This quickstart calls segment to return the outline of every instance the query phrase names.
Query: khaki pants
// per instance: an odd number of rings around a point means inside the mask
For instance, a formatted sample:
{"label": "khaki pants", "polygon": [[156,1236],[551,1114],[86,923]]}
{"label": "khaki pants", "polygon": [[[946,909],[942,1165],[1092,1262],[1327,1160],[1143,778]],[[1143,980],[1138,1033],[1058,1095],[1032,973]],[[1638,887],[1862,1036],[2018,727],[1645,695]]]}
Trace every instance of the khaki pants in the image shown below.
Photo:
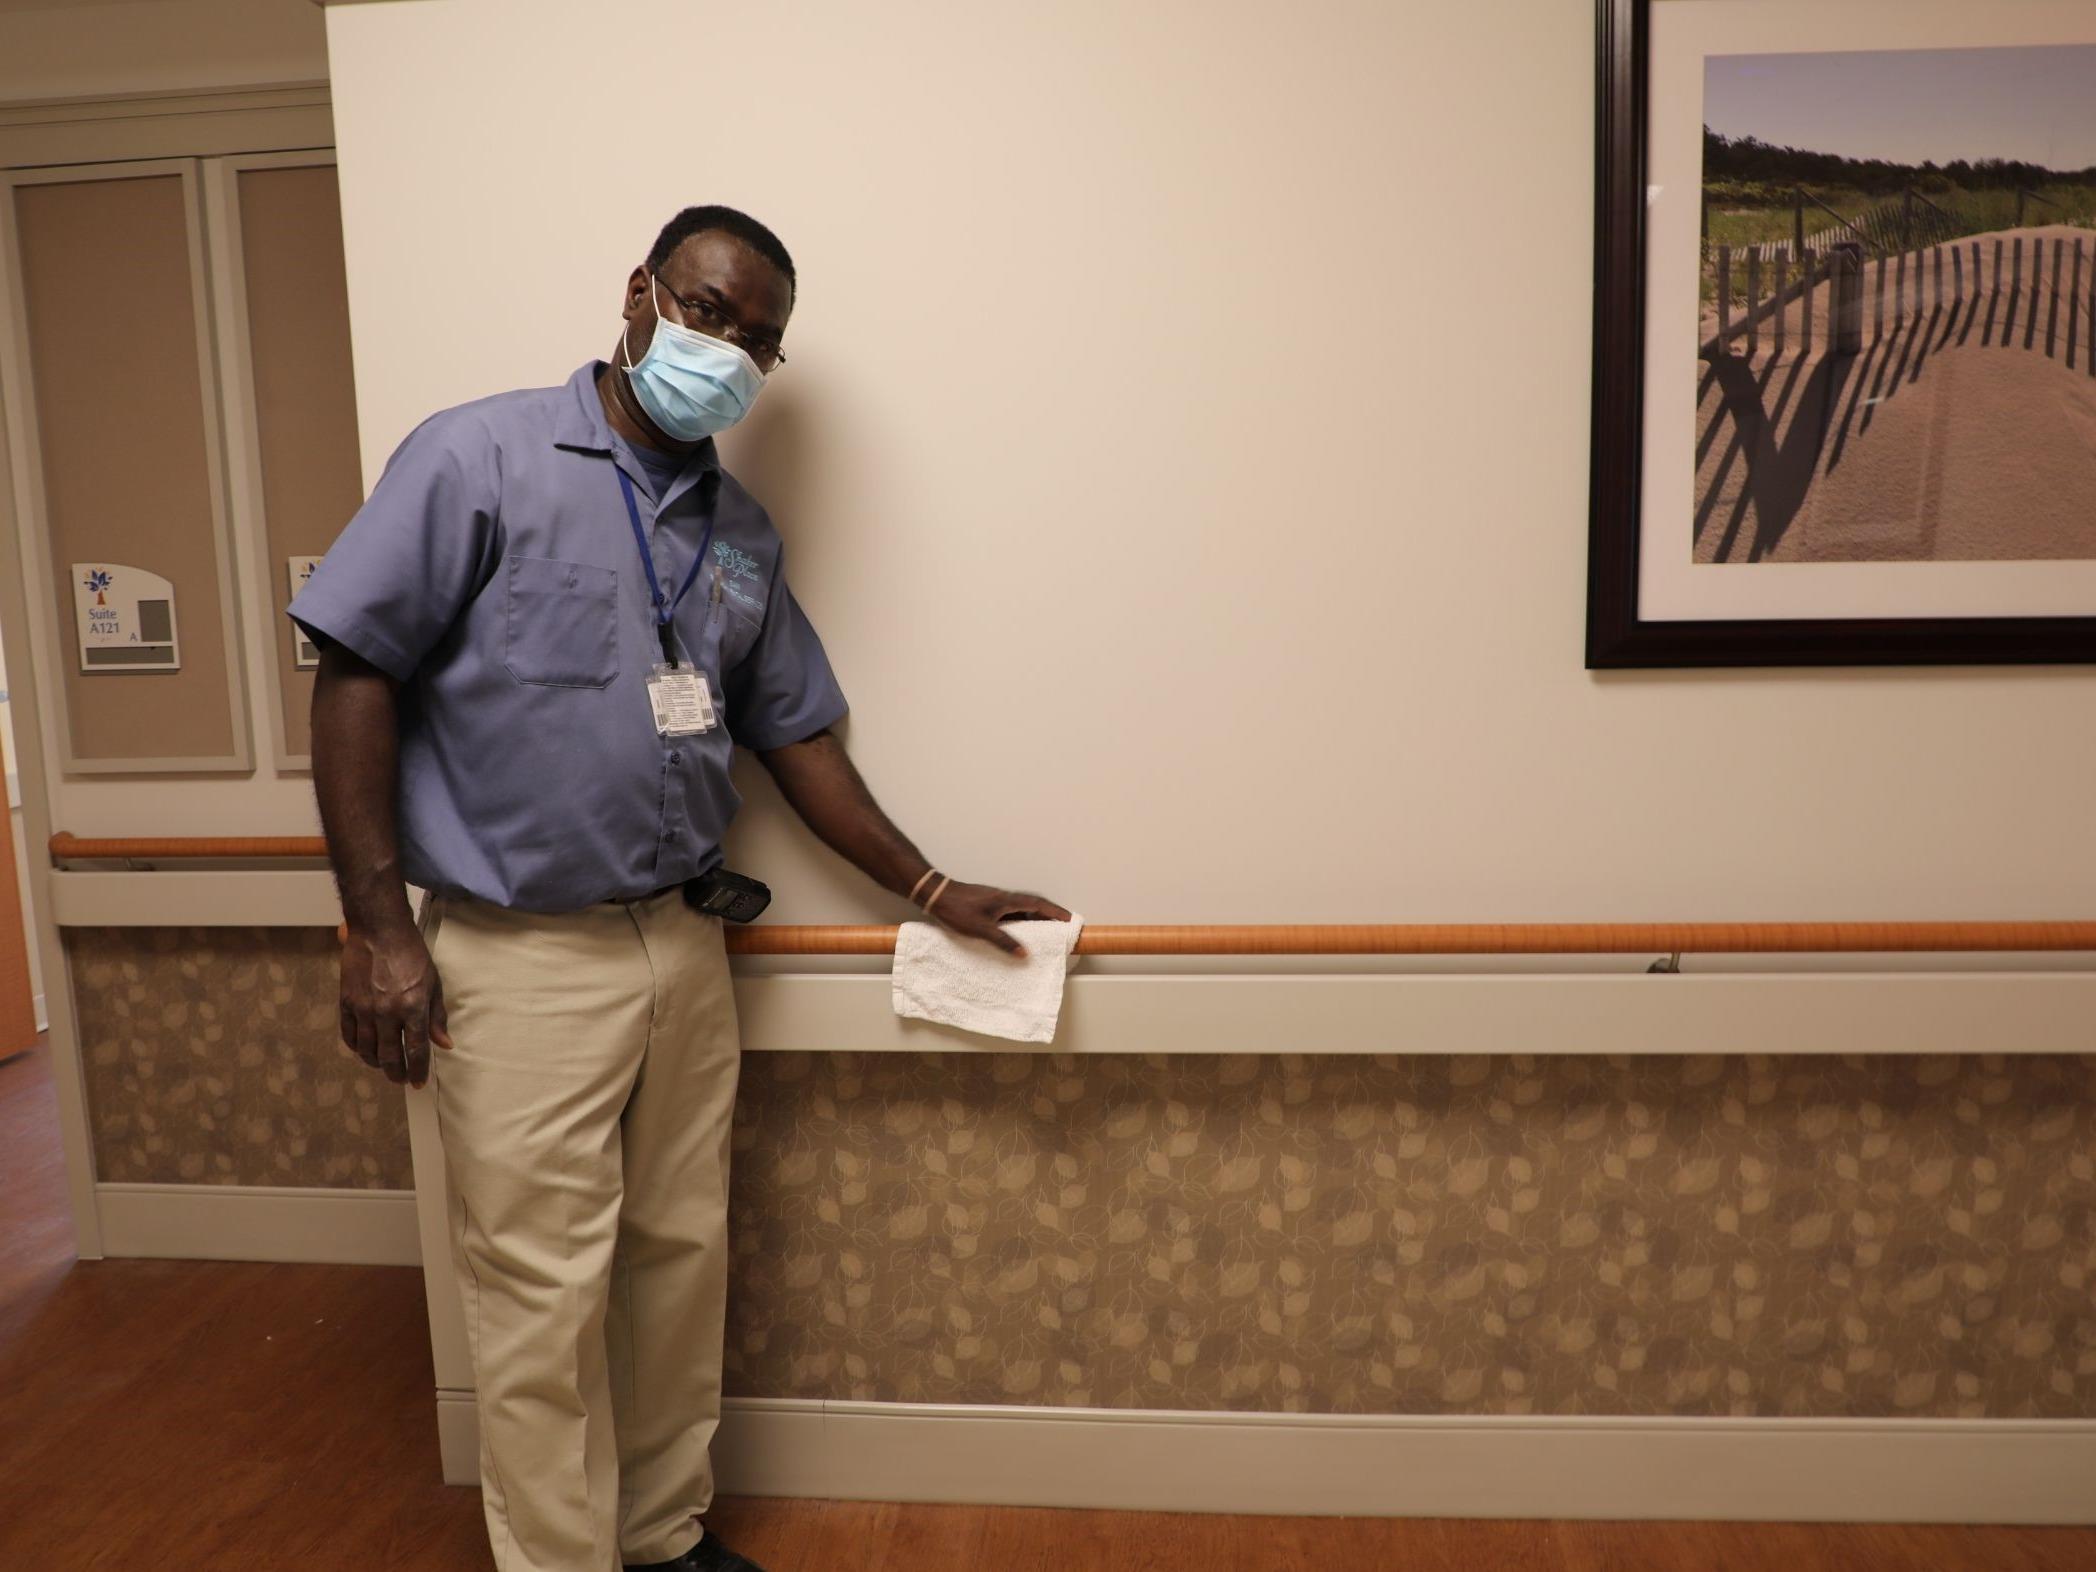
{"label": "khaki pants", "polygon": [[714,1489],[708,1447],[718,1423],[723,1352],[729,1135],[739,1067],[737,1027],[720,921],[696,913],[676,893],[554,917],[513,912],[475,901],[431,898],[422,920],[445,991],[453,1050],[431,1049],[431,1076],[449,1186],[449,1232],[476,1377],[485,1515],[498,1572],[613,1572],[622,1564],[671,1560],[695,1543]]}

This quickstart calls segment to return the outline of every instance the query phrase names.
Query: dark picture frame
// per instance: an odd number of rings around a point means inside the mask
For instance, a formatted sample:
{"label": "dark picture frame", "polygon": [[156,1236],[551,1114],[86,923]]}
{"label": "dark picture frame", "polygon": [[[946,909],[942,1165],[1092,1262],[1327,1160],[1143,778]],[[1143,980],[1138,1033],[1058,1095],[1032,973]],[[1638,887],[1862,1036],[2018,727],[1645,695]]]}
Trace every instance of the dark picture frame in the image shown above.
{"label": "dark picture frame", "polygon": [[1586,662],[1587,669],[1650,668],[2082,663],[2096,661],[2096,616],[1854,618],[1678,621],[1645,620],[1639,613],[1641,482],[1645,415],[1646,219],[1650,0],[1597,0],[1595,295]]}

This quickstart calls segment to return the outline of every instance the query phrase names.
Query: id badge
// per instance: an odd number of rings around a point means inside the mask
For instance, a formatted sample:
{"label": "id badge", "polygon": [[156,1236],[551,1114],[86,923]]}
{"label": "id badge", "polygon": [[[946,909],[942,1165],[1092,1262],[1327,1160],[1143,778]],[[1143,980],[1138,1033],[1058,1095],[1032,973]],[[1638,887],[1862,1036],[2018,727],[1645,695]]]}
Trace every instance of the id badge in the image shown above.
{"label": "id badge", "polygon": [[665,737],[696,735],[710,731],[718,723],[709,683],[702,673],[690,667],[671,667],[658,663],[653,668],[648,684],[649,697],[658,733]]}

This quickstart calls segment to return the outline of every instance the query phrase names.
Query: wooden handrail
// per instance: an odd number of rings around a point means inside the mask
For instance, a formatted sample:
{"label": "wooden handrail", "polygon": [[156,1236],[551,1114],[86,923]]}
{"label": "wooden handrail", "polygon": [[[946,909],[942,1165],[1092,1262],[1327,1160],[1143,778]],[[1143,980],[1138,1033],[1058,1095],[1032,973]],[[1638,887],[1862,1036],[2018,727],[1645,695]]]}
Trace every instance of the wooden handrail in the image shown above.
{"label": "wooden handrail", "polygon": [[[1087,926],[1075,949],[1079,955],[1424,955],[1658,953],[1666,954],[2013,951],[2096,950],[2096,924],[2054,923],[1793,924],[1273,925]],[[726,950],[735,955],[816,956],[892,954],[898,938],[895,925],[756,925],[726,928]]]}
{"label": "wooden handrail", "polygon": [[[1088,925],[1076,948],[1082,955],[1478,955],[2096,951],[2096,921],[1729,922],[1187,925]],[[309,859],[325,857],[325,843],[319,837],[86,839],[58,833],[48,843],[52,860]],[[728,950],[739,955],[877,955],[894,951],[896,926],[759,924],[728,929]]]}
{"label": "wooden handrail", "polygon": [[323,837],[173,837],[83,838],[59,831],[50,837],[49,852],[53,862],[72,860],[184,860],[213,859],[228,860],[323,859],[328,855]]}
{"label": "wooden handrail", "polygon": [[[1482,955],[2052,951],[2096,950],[2096,922],[2024,922],[1602,923],[1484,924],[1087,925],[1076,947],[1080,955]],[[741,955],[867,955],[893,952],[897,929],[888,925],[758,925],[728,930],[728,950]]]}

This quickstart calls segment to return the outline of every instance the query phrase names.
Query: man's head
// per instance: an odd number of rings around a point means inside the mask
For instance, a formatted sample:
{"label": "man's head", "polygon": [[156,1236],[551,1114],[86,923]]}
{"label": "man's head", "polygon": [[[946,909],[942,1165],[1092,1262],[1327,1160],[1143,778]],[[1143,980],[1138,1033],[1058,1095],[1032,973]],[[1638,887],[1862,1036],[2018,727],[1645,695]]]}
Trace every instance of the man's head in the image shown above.
{"label": "man's head", "polygon": [[737,209],[713,205],[686,208],[663,227],[644,263],[630,274],[624,304],[626,353],[637,363],[652,341],[657,320],[669,320],[741,347],[767,375],[776,365],[795,294],[795,266],[783,245],[767,227]]}
{"label": "man's head", "polygon": [[[781,342],[794,300],[795,276],[791,258],[772,231],[737,210],[720,206],[686,208],[662,229],[644,264],[630,274],[622,310],[624,321],[610,386],[613,404],[651,444],[682,451],[740,419],[768,376],[784,359]],[[671,328],[658,355],[649,354],[665,325]]]}

